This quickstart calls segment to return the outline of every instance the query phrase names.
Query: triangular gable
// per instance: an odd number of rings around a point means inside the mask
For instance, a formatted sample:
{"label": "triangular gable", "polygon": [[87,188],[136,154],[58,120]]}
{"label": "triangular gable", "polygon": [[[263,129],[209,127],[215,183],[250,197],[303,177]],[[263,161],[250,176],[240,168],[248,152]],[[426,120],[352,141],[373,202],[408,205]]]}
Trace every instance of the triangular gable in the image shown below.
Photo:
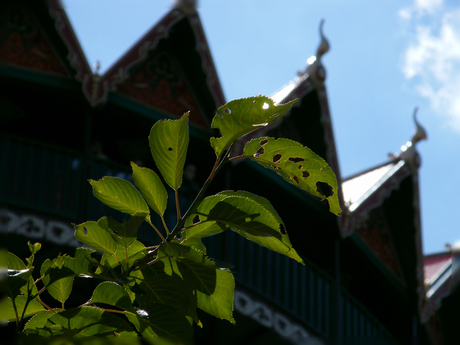
{"label": "triangular gable", "polygon": [[380,261],[383,262],[388,269],[403,285],[405,282],[397,253],[394,244],[393,239],[388,226],[383,209],[378,207],[369,212],[370,214],[368,222],[355,229],[355,232]]}
{"label": "triangular gable", "polygon": [[8,64],[52,75],[70,77],[71,73],[57,53],[38,20],[32,13],[27,6],[21,6],[21,4],[12,4],[7,7],[6,12],[3,17],[5,21],[3,24],[3,33],[0,42],[0,60]]}
{"label": "triangular gable", "polygon": [[[376,257],[383,261],[388,269],[397,277],[402,273],[403,280],[409,288],[414,287],[418,294],[418,302],[419,312],[423,310],[424,290],[423,265],[418,178],[418,169],[420,165],[420,158],[413,144],[409,143],[402,147],[402,152],[394,156],[393,160],[343,181],[342,186],[343,193],[346,203],[341,222],[342,236],[349,236],[353,233],[366,243]],[[396,269],[395,262],[399,263],[400,269]],[[385,226],[387,218],[390,225]],[[404,191],[400,190],[404,184]],[[380,212],[380,216],[376,213]]]}
{"label": "triangular gable", "polygon": [[157,49],[152,50],[144,60],[133,65],[127,72],[129,78],[117,85],[113,85],[116,92],[128,97],[133,100],[142,103],[147,106],[157,109],[174,117],[179,117],[190,110],[190,115],[189,120],[199,126],[205,128],[209,127],[205,118],[193,95],[187,82],[186,76],[182,72],[180,66],[173,55],[168,50],[161,47],[156,47]]}
{"label": "triangular gable", "polygon": [[63,24],[60,32],[72,52],[73,57],[79,71],[77,79],[82,82],[83,92],[92,106],[96,106],[107,102],[109,93],[116,93],[133,101],[162,112],[167,116],[178,117],[190,110],[190,121],[201,128],[209,128],[208,111],[203,111],[203,102],[197,99],[195,90],[195,80],[187,75],[176,54],[165,42],[170,38],[171,29],[184,20],[189,22],[191,30],[196,42],[194,48],[201,58],[201,64],[195,67],[202,68],[206,76],[206,86],[215,104],[212,111],[225,102],[224,97],[198,15],[195,10],[189,11],[174,7],[110,68],[102,75],[93,74],[87,66],[86,60],[81,58],[79,45],[74,45],[72,40],[74,36],[64,13],[56,11],[56,15]]}

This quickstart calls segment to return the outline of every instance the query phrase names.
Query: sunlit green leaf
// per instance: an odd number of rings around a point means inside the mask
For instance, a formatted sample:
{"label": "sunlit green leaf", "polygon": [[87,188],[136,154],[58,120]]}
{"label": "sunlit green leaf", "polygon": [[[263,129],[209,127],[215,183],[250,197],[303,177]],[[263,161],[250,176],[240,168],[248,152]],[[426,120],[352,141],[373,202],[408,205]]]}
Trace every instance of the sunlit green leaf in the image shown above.
{"label": "sunlit green leaf", "polygon": [[[0,322],[7,321],[16,321],[16,315],[13,304],[13,300],[9,297],[0,301],[0,311],[1,309],[0,318]],[[24,316],[26,318],[37,313],[42,312],[46,310],[38,301],[34,300],[30,300],[25,311]],[[18,318],[20,318],[24,310],[27,300],[26,296],[19,295],[15,297],[14,302],[16,307]]]}
{"label": "sunlit green leaf", "polygon": [[51,330],[55,327],[57,335],[90,336],[115,336],[115,332],[119,332],[126,331],[130,332],[133,330],[130,324],[121,318],[114,315],[99,308],[93,307],[81,307],[79,308],[74,308],[59,312],[48,318],[44,328],[47,328]]}
{"label": "sunlit green leaf", "polygon": [[63,304],[68,298],[72,290],[75,273],[75,259],[66,255],[60,256],[53,260],[47,259],[42,265],[40,272],[41,276],[43,276],[43,283],[47,288],[47,290],[51,296]]}
{"label": "sunlit green leaf", "polygon": [[234,142],[239,138],[251,132],[268,125],[282,118],[285,114],[297,100],[294,100],[288,103],[279,105],[275,105],[272,99],[264,96],[259,96],[234,100],[222,106],[218,109],[218,114],[214,116],[211,126],[211,128],[218,128],[223,136],[219,138],[211,138],[211,145],[214,149],[217,156],[218,157]]}
{"label": "sunlit green leaf", "polygon": [[129,182],[123,179],[116,177],[109,177],[107,176],[98,181],[92,180],[89,181],[92,186],[94,196],[106,205],[116,210],[135,216],[141,216],[146,217],[149,213],[149,209],[147,204],[137,189]]}
{"label": "sunlit green leaf", "polygon": [[106,253],[102,256],[101,261],[102,264],[107,265],[111,267],[116,267],[119,263],[124,267],[127,260],[130,266],[134,261],[143,258],[147,253],[144,245],[140,242],[136,240],[127,248],[121,245],[118,245],[115,250],[113,256]]}
{"label": "sunlit green leaf", "polygon": [[245,191],[224,191],[213,196],[207,197],[200,204],[195,212],[198,216],[199,220],[195,227],[188,228],[184,233],[184,238],[203,237],[203,234],[212,235],[211,230],[207,233],[199,231],[203,225],[200,224],[212,223],[211,229],[216,233],[225,230],[229,228],[248,239],[269,249],[287,256],[301,263],[304,262],[298,255],[290,242],[283,222],[268,200]]}
{"label": "sunlit green leaf", "polygon": [[187,239],[184,240],[183,245],[191,247],[195,249],[205,255],[206,255],[207,251],[207,250],[202,241],[198,236],[194,236],[194,237]]}
{"label": "sunlit green leaf", "polygon": [[50,330],[44,329],[45,325],[50,317],[54,315],[54,313],[50,311],[45,312],[41,312],[35,315],[28,321],[24,327],[23,334],[30,336],[48,337],[52,335],[52,333]]}
{"label": "sunlit green leaf", "polygon": [[[221,231],[229,228],[233,228],[242,230],[257,236],[279,236],[281,228],[285,226],[274,211],[272,207],[268,208],[264,205],[260,203],[260,198],[248,192],[240,192],[226,191],[206,198],[199,204],[195,213],[198,215],[199,223],[203,223],[214,222],[219,226]],[[192,228],[186,231],[185,237],[192,237],[196,231],[196,237],[203,237],[199,231]],[[207,230],[208,236],[211,231]]]}
{"label": "sunlit green leaf", "polygon": [[337,192],[337,181],[334,173],[328,163],[308,148],[297,142],[287,139],[277,139],[266,137],[252,140],[245,145],[243,155],[274,171],[281,176],[287,181],[309,193],[322,199],[327,199],[330,211],[337,215],[341,213]]}
{"label": "sunlit green leaf", "polygon": [[114,306],[121,309],[136,312],[132,305],[131,300],[128,294],[123,287],[113,282],[101,282],[96,288],[93,293],[91,298],[90,303],[102,303]]}
{"label": "sunlit green leaf", "polygon": [[166,208],[168,195],[166,190],[161,180],[155,172],[147,168],[139,167],[132,161],[131,164],[133,171],[133,179],[135,184],[139,189],[150,207],[158,214],[161,216],[164,214]]}
{"label": "sunlit green leaf", "polygon": [[110,232],[105,228],[99,225],[98,222],[93,221],[90,221],[77,225],[74,224],[75,230],[75,236],[78,240],[92,248],[108,254],[114,255],[118,245],[117,241],[113,238],[113,233]]}
{"label": "sunlit green leaf", "polygon": [[189,140],[188,117],[189,113],[185,113],[179,120],[169,120],[157,121],[152,127],[149,138],[149,143],[152,156],[163,178],[168,185],[175,190],[178,190],[182,183],[183,172],[186,156]]}
{"label": "sunlit green leaf", "polygon": [[33,244],[29,241],[27,243],[30,251],[32,255],[33,255],[41,249],[41,243],[37,242]]}

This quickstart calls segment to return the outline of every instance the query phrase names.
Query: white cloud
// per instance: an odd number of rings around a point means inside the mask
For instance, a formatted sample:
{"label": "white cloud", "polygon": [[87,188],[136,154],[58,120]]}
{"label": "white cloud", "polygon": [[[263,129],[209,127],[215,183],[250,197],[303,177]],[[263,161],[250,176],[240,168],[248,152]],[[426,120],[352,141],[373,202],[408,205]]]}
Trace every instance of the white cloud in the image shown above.
{"label": "white cloud", "polygon": [[424,11],[422,10],[424,10],[431,13],[432,12],[439,8],[443,5],[443,0],[416,0],[415,3],[416,9]]}
{"label": "white cloud", "polygon": [[415,87],[421,95],[429,100],[434,111],[448,120],[450,125],[460,132],[460,8],[448,11],[442,9],[442,1],[417,0],[414,10],[406,9],[399,11],[400,18],[408,22],[409,43],[403,57],[402,71],[406,78],[415,84]]}

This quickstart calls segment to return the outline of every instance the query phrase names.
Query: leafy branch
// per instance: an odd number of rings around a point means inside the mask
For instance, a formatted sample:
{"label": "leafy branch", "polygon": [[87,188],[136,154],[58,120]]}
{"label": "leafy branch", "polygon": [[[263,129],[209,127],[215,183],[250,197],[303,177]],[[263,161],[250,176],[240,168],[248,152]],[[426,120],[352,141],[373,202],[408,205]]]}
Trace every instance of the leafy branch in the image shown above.
{"label": "leafy branch", "polygon": [[[334,173],[325,161],[301,144],[290,140],[265,137],[248,141],[241,156],[231,156],[235,142],[245,135],[281,119],[296,101],[276,106],[270,98],[259,96],[229,102],[219,108],[210,126],[220,130],[222,137],[209,139],[217,159],[207,179],[186,211],[180,209],[180,191],[189,142],[188,112],[179,119],[159,121],[153,125],[148,140],[152,157],[161,176],[150,169],[131,163],[134,184],[117,177],[105,177],[98,181],[90,180],[94,196],[111,208],[130,215],[130,220],[120,223],[109,217],[74,225],[76,238],[90,248],[76,248],[75,257],[60,255],[54,259],[47,259],[40,268],[40,277],[34,281],[32,276],[34,257],[41,244],[29,244],[31,255],[25,263],[12,253],[8,253],[8,298],[0,303],[4,320],[16,322],[18,336],[130,336],[191,337],[193,332],[192,325],[201,323],[197,315],[198,308],[216,317],[233,322],[234,277],[229,269],[221,267],[205,255],[206,249],[200,239],[230,230],[259,245],[303,263],[290,241],[284,222],[268,200],[246,191],[224,191],[206,197],[206,191],[224,165],[235,160],[250,159],[275,172],[282,178],[308,193],[328,201],[331,212],[338,215],[340,210],[337,194],[337,183]],[[83,277],[103,280],[93,291],[89,300],[81,306],[64,306],[72,291],[74,280]],[[148,247],[138,240],[138,227],[147,222],[159,237],[159,242]],[[165,185],[174,191],[177,223],[169,229],[165,219],[168,195]],[[55,308],[40,299],[45,290],[59,303]],[[151,220],[152,210],[160,217],[164,229],[157,228]],[[44,285],[38,290],[39,283]]]}

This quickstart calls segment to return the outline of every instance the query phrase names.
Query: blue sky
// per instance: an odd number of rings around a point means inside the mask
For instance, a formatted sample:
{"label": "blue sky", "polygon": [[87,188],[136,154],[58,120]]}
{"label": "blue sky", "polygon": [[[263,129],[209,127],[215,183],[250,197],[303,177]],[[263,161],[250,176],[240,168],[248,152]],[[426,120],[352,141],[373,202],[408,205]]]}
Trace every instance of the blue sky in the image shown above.
{"label": "blue sky", "polygon": [[[342,177],[346,177],[386,161],[389,153],[397,152],[411,137],[415,129],[412,119],[413,107],[419,106],[418,119],[428,132],[428,140],[416,145],[422,159],[420,176],[423,245],[425,254],[444,251],[446,243],[453,243],[460,240],[457,211],[460,188],[458,175],[460,164],[460,6],[453,1],[433,0],[342,1],[338,0],[311,1],[303,0],[198,0],[198,9],[224,92],[227,100],[262,94],[269,96],[295,77],[297,72],[305,69],[307,59],[315,53],[319,41],[318,28],[321,18],[325,19],[324,31],[332,49],[322,58],[328,74],[326,82]],[[102,73],[108,68],[167,12],[171,5],[171,0],[64,0],[65,7],[90,64],[100,61]]]}

